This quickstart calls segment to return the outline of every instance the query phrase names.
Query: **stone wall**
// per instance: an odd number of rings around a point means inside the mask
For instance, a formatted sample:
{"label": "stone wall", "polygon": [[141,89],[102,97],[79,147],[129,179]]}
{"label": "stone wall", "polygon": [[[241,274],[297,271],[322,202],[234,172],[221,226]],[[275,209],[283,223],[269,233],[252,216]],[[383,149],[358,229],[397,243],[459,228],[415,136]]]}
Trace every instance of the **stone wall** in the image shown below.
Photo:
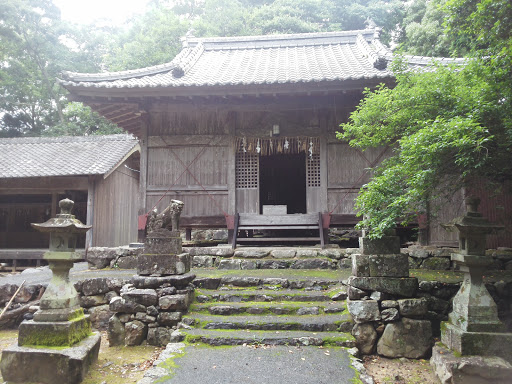
{"label": "stone wall", "polygon": [[329,248],[323,249],[299,247],[291,248],[293,247],[255,247],[234,250],[230,247],[193,247],[187,249],[192,259],[193,267],[205,268],[216,267],[219,269],[239,269],[243,270],[260,269],[281,269],[285,268],[300,269],[338,269],[351,268],[351,253],[358,251],[357,249],[351,249]]}
{"label": "stone wall", "polygon": [[75,287],[79,293],[80,303],[90,315],[93,327],[100,330],[108,330],[110,345],[138,345],[145,341],[150,345],[164,346],[170,341],[172,332],[178,328],[182,314],[186,313],[194,295],[194,288],[191,283],[196,276],[192,274],[186,274],[162,277],[154,277],[134,276],[128,280],[121,280],[113,278],[92,278],[77,282]]}
{"label": "stone wall", "polygon": [[[431,246],[422,246],[414,245],[407,248],[404,248],[400,251],[408,255],[409,265],[410,269],[444,270],[452,270],[456,268],[450,258],[452,252],[456,251],[456,248],[439,247]],[[486,250],[486,255],[492,258],[493,261],[488,270],[512,270],[512,248],[499,248]]]}
{"label": "stone wall", "polygon": [[[363,354],[372,354],[376,352],[381,355],[393,358],[398,357],[418,358],[430,355],[430,348],[433,343],[433,337],[439,337],[441,332],[441,322],[448,320],[448,315],[452,309],[452,300],[460,287],[460,283],[446,283],[435,281],[420,281],[414,293],[407,298],[397,292],[389,293],[355,287],[354,284],[366,288],[364,281],[351,279],[348,287],[349,309],[356,323],[352,332],[356,339],[358,347]],[[512,329],[512,282],[499,281],[485,285],[498,306],[500,320],[504,322],[509,333]]]}
{"label": "stone wall", "polygon": [[144,248],[138,247],[120,246],[122,247],[93,247],[89,248],[85,258],[91,269],[101,269],[109,267],[111,268],[132,269],[137,269],[137,257],[143,252]]}

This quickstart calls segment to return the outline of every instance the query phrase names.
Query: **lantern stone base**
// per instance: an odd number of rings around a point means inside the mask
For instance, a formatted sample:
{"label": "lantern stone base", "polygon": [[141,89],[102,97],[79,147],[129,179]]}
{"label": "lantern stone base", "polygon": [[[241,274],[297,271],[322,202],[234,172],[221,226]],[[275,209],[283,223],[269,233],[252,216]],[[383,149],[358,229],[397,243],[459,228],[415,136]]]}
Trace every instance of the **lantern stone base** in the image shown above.
{"label": "lantern stone base", "polygon": [[91,334],[91,324],[89,315],[85,315],[81,317],[70,321],[52,322],[43,322],[30,320],[26,320],[21,323],[19,327],[18,344],[21,346],[65,347],[73,345]]}
{"label": "lantern stone base", "polygon": [[76,344],[71,347],[62,349],[40,347],[36,348],[15,345],[5,349],[2,353],[2,359],[0,363],[0,369],[4,380],[10,383],[23,383],[34,382],[46,384],[77,384],[83,381],[91,364],[97,361],[100,344],[100,333],[95,333]]}
{"label": "lantern stone base", "polygon": [[137,275],[141,275],[162,276],[178,274],[184,274],[190,272],[190,257],[188,253],[176,254],[143,254],[138,257]]}
{"label": "lantern stone base", "polygon": [[436,375],[442,384],[508,384],[512,375],[512,365],[499,357],[469,356],[459,356],[443,346],[444,345],[438,343],[433,348],[430,362]]}
{"label": "lantern stone base", "polygon": [[441,328],[441,342],[450,349],[464,356],[468,355],[497,356],[512,362],[512,333],[488,332],[468,332],[463,330],[448,322],[443,322]]}
{"label": "lantern stone base", "polygon": [[397,236],[384,236],[379,239],[371,239],[367,237],[359,237],[359,243],[360,249],[362,254],[371,255],[379,255],[400,254],[400,238]]}

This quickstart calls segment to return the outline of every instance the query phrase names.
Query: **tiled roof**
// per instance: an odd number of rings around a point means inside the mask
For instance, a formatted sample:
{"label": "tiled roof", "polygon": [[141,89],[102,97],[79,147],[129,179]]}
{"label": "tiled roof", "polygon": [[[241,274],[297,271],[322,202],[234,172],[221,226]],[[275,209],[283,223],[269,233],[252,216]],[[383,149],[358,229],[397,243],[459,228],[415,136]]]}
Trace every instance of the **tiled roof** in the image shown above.
{"label": "tiled roof", "polygon": [[91,74],[64,72],[61,84],[70,90],[76,87],[83,88],[157,88],[268,85],[300,83],[334,82],[338,81],[387,78],[393,76],[382,60],[389,60],[392,56],[390,51],[382,45],[378,39],[378,28],[354,31],[317,33],[305,34],[202,38],[189,38],[184,40],[184,48],[171,63],[140,69],[120,72]]}
{"label": "tiled roof", "polygon": [[110,171],[119,164],[121,160],[138,146],[138,142],[132,135],[120,134],[118,135],[71,137],[44,137],[16,138],[0,139],[0,178],[9,178],[82,175],[104,175]]}

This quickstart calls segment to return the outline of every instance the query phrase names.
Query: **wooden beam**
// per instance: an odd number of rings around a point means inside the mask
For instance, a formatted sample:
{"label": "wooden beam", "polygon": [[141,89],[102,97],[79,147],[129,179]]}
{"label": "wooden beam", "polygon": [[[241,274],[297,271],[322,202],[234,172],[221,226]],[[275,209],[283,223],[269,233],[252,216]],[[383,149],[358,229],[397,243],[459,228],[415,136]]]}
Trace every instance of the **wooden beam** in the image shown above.
{"label": "wooden beam", "polygon": [[96,183],[94,177],[89,177],[88,191],[87,196],[87,213],[86,224],[93,226],[90,230],[86,232],[86,238],[85,245],[86,249],[87,249],[93,246],[94,233],[95,229],[93,225],[94,224],[95,194],[95,187]]}

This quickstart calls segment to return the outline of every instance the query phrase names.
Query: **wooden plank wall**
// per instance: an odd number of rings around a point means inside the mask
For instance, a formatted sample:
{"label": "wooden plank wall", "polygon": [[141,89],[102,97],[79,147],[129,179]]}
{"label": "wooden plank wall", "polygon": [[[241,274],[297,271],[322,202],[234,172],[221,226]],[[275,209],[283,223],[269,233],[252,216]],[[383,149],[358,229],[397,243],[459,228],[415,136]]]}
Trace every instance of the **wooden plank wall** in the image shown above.
{"label": "wooden plank wall", "polygon": [[139,181],[139,173],[133,171],[123,166],[131,160],[129,158],[105,179],[101,178],[97,179],[95,183],[95,194],[93,224],[93,246],[115,246],[126,245],[137,240],[137,225],[138,203]]}
{"label": "wooden plank wall", "polygon": [[230,155],[234,152],[231,138],[225,135],[180,135],[172,136],[164,135],[162,136],[150,136],[148,140],[148,157],[147,198],[146,207],[148,211],[153,208],[160,198],[165,194],[165,196],[157,207],[159,211],[163,210],[173,198],[185,202],[183,216],[218,216],[228,211],[228,180],[231,163]]}

